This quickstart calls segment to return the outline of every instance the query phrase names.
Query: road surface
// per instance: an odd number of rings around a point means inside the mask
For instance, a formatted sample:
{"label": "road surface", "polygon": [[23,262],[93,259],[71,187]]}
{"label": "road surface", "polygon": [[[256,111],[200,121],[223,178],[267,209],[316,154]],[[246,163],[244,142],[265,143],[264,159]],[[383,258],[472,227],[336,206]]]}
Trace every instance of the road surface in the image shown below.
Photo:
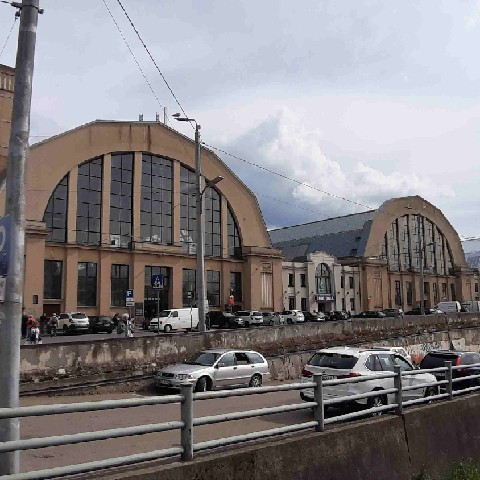
{"label": "road surface", "polygon": [[[147,406],[123,409],[26,418],[21,419],[21,438],[31,438],[76,433],[84,431],[93,431],[152,423],[158,423],[180,419],[180,407],[178,404]],[[36,470],[115,457],[177,446],[180,442],[180,430],[145,435],[25,451],[21,453],[21,471]],[[242,434],[310,421],[313,419],[311,409],[210,425],[195,427],[195,442]],[[230,398],[195,401],[194,408],[195,417],[295,403],[301,403],[298,391],[291,391]],[[107,394],[72,397],[39,397],[22,399],[22,405],[31,405],[79,402],[138,397],[138,394]]]}

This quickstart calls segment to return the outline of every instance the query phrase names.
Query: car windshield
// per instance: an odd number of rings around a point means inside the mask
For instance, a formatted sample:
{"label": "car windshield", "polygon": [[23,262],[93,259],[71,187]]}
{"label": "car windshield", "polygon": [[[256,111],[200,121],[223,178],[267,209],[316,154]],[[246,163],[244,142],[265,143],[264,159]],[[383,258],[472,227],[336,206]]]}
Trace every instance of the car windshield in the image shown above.
{"label": "car windshield", "polygon": [[352,369],[359,359],[350,355],[346,355],[335,353],[331,353],[321,352],[316,354],[309,360],[308,364],[313,366],[333,368],[334,369]]}
{"label": "car windshield", "polygon": [[248,316],[250,315],[250,311],[239,311],[234,315],[239,316]]}
{"label": "car windshield", "polygon": [[184,363],[191,365],[199,365],[212,366],[216,361],[220,355],[219,353],[207,352],[198,352],[186,360]]}
{"label": "car windshield", "polygon": [[169,316],[171,312],[168,310],[164,310],[166,311],[161,311],[159,315],[160,318],[168,317]]}
{"label": "car windshield", "polygon": [[72,319],[85,319],[87,315],[78,313],[76,314],[72,314]]}

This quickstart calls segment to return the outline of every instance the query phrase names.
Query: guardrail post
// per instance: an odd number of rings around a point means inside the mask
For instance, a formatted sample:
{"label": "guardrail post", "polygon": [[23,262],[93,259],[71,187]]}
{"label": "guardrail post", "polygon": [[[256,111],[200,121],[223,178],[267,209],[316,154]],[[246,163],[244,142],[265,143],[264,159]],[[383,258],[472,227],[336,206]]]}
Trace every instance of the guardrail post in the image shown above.
{"label": "guardrail post", "polygon": [[181,445],[183,449],[183,453],[181,455],[181,460],[185,461],[192,460],[193,456],[193,384],[181,384],[181,393],[183,397],[181,404],[181,419],[184,424],[181,430]]}
{"label": "guardrail post", "polygon": [[324,414],[323,391],[323,374],[314,374],[313,379],[315,384],[314,391],[314,400],[317,404],[314,408],[314,418],[317,422],[317,426],[315,428],[316,431],[324,431],[325,426],[324,423]]}
{"label": "guardrail post", "polygon": [[395,375],[394,380],[394,388],[396,389],[395,396],[395,402],[397,405],[395,412],[398,415],[402,415],[403,411],[403,388],[402,381],[401,370],[399,366],[394,366],[394,371]]}
{"label": "guardrail post", "polygon": [[448,394],[448,398],[449,400],[453,400],[453,381],[452,383],[453,376],[452,367],[452,363],[451,361],[447,361],[446,360],[445,365],[447,368],[446,375],[446,379],[448,382],[446,386],[446,389]]}

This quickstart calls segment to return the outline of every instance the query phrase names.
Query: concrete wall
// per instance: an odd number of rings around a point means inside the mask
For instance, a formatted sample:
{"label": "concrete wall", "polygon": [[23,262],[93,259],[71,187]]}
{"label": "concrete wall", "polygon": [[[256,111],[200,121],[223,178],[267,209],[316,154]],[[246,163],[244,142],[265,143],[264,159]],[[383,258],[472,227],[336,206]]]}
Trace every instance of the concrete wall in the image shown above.
{"label": "concrete wall", "polygon": [[436,342],[443,347],[448,347],[449,335],[446,331],[447,325],[451,331],[450,338],[465,339],[465,346],[480,346],[480,331],[475,329],[480,326],[480,314],[454,314],[449,316],[407,317],[400,319],[369,319],[338,322],[312,323],[256,329],[210,332],[202,336],[198,333],[157,337],[153,336],[127,339],[123,337],[94,341],[82,341],[64,344],[47,344],[22,347],[21,358],[22,381],[46,380],[65,375],[83,377],[108,373],[113,375],[152,372],[159,366],[180,361],[201,348],[254,348],[269,357],[281,355],[272,371],[279,378],[298,377],[302,365],[308,358],[308,353],[293,357],[284,356],[289,353],[307,351],[328,346],[343,344],[390,344],[405,346],[409,345],[420,352]]}
{"label": "concrete wall", "polygon": [[203,480],[297,480],[408,480],[422,472],[436,477],[445,473],[458,461],[468,458],[480,461],[480,409],[478,409],[479,395],[472,396],[407,410],[401,417],[391,416],[333,427],[325,432],[288,436],[247,447],[236,447],[222,453],[214,452],[198,457],[191,462],[153,466],[142,469],[137,466],[133,472],[126,470],[92,475],[83,475],[81,479],[150,480],[184,480],[188,479]]}

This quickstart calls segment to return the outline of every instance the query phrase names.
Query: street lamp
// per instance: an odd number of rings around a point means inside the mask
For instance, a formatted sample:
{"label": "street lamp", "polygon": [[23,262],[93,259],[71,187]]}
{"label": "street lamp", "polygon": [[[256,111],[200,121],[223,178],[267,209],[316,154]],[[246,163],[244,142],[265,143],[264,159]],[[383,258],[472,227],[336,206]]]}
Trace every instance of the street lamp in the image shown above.
{"label": "street lamp", "polygon": [[195,192],[196,198],[196,257],[197,269],[196,290],[198,313],[199,319],[198,328],[201,333],[206,331],[205,317],[206,313],[205,268],[204,255],[205,257],[205,233],[204,210],[204,194],[207,188],[216,184],[225,178],[221,176],[217,176],[213,179],[205,184],[201,171],[201,144],[200,131],[201,127],[194,118],[181,117],[179,112],[173,115],[176,121],[187,122],[195,122],[195,162],[196,184]]}

